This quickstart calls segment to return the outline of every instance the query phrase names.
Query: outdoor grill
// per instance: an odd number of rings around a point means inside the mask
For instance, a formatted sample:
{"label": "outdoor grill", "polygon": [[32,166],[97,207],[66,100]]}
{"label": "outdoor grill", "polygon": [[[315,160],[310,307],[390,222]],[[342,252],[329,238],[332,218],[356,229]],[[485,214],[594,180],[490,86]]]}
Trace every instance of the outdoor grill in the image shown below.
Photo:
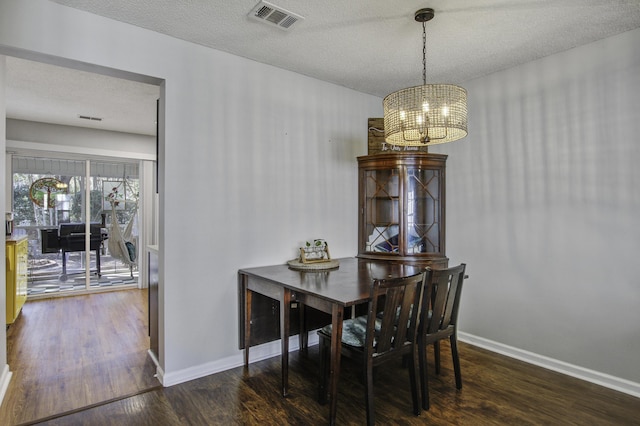
{"label": "outdoor grill", "polygon": [[[63,282],[67,278],[66,259],[66,253],[71,252],[78,252],[85,251],[85,223],[64,223],[59,225],[59,228],[41,230],[41,239],[42,253],[55,253],[62,252],[62,274],[60,278]],[[90,223],[90,250],[95,250],[96,254],[96,270],[98,276],[101,276],[100,263],[100,250],[102,246],[102,242],[108,238],[108,234],[100,223]]]}

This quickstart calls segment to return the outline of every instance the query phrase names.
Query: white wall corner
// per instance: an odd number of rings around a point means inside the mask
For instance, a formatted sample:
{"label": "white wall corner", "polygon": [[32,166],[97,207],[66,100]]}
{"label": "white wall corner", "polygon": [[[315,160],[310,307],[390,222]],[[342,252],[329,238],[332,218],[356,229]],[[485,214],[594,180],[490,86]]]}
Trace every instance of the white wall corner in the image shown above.
{"label": "white wall corner", "polygon": [[472,345],[535,365],[541,367],[586,381],[640,398],[640,383],[633,382],[628,380],[585,368],[513,347],[497,342],[462,332],[458,332],[458,336],[459,340]]}
{"label": "white wall corner", "polygon": [[159,360],[151,349],[150,348],[147,352],[149,356],[152,360],[154,363],[156,367],[156,372],[155,376],[159,381],[163,385],[164,371],[160,365]]}
{"label": "white wall corner", "polygon": [[1,404],[3,400],[10,381],[12,376],[12,372],[9,369],[9,365],[7,364],[6,363],[3,369],[2,374],[0,377],[0,404]]}

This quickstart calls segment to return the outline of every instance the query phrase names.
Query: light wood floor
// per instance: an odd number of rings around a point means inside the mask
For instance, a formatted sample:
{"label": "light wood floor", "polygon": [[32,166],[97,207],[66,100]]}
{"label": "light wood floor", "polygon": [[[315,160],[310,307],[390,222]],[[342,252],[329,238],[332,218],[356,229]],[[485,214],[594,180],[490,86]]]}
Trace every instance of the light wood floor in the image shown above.
{"label": "light wood floor", "polygon": [[149,347],[147,303],[147,291],[135,289],[59,298],[27,301],[17,321],[7,329],[7,359],[13,375],[0,409],[0,425],[28,424],[37,420],[159,387],[159,382],[154,376],[156,368],[147,352]]}
{"label": "light wood floor", "polygon": [[[463,387],[461,391],[456,391],[447,344],[443,346],[443,368],[440,376],[430,375],[431,410],[416,418],[412,413],[407,369],[399,365],[377,372],[375,383],[376,420],[379,425],[566,425],[612,426],[640,425],[640,399],[461,343],[460,347]],[[280,379],[279,357],[252,363],[247,371],[240,367],[166,388],[162,388],[48,421],[44,425],[275,425],[322,425],[327,423],[328,407],[317,404],[318,349],[314,346],[310,348],[308,357],[293,351],[290,357],[290,397],[282,398],[279,393]],[[340,380],[337,425],[361,425],[365,423],[364,389],[356,370],[349,360],[344,360]]]}

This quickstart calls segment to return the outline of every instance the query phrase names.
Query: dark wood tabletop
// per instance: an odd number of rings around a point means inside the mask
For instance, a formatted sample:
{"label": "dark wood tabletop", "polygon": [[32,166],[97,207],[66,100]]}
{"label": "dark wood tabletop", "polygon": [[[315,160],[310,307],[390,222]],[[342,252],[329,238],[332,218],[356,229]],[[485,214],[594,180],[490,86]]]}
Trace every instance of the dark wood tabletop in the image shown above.
{"label": "dark wood tabletop", "polygon": [[314,271],[301,271],[292,269],[286,264],[243,269],[239,270],[239,273],[270,281],[280,286],[287,288],[295,293],[309,294],[333,304],[337,304],[344,307],[360,303],[368,299],[371,284],[374,279],[412,275],[419,272],[423,269],[416,266],[394,263],[387,261],[377,261],[352,257],[338,259],[339,263],[338,269]]}

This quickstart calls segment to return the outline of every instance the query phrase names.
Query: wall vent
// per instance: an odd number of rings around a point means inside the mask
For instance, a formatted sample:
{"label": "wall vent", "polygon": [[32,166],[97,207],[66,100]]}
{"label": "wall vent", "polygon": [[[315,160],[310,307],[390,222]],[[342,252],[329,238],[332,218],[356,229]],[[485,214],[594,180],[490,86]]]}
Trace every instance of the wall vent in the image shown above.
{"label": "wall vent", "polygon": [[277,27],[283,30],[289,30],[298,22],[304,20],[303,16],[297,15],[282,8],[269,3],[265,1],[260,1],[250,12],[247,17]]}

